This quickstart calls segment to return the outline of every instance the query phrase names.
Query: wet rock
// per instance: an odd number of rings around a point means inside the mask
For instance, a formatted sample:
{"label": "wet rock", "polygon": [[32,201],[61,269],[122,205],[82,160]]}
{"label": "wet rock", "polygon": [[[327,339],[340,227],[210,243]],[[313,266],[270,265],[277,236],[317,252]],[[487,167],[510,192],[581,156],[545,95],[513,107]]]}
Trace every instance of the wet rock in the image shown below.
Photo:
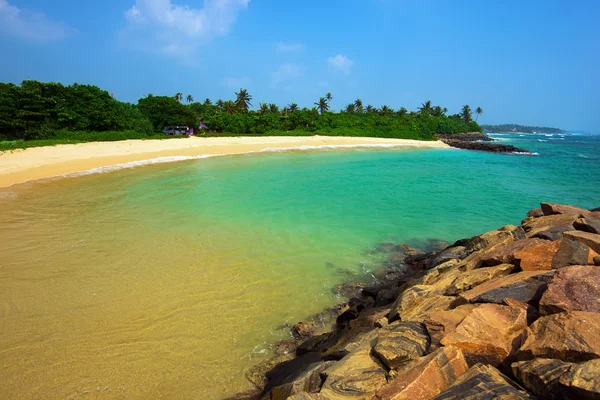
{"label": "wet rock", "polygon": [[600,313],[600,268],[593,266],[570,266],[558,270],[541,299],[539,305],[541,315],[548,315],[568,311],[584,311]]}
{"label": "wet rock", "polygon": [[585,216],[590,214],[590,211],[585,209],[569,205],[564,205],[544,202],[540,203],[542,211],[546,216],[562,214],[563,215],[572,215],[576,216],[583,215]]}
{"label": "wet rock", "polygon": [[541,297],[543,292],[546,288],[548,283],[554,274],[554,272],[526,271],[504,277],[493,279],[459,295],[453,305],[454,306],[471,303],[492,303],[501,304],[504,298],[512,298],[527,303],[536,303]]}
{"label": "wet rock", "polygon": [[456,380],[454,384],[434,398],[436,400],[504,400],[535,399],[523,390],[515,383],[492,366],[488,366],[481,364],[477,364],[469,369],[469,370]]}
{"label": "wet rock", "polygon": [[262,391],[267,384],[267,375],[277,366],[291,360],[295,357],[293,353],[289,353],[282,355],[277,355],[258,364],[254,366],[247,371],[245,375],[247,380],[251,383],[258,389]]}
{"label": "wet rock", "polygon": [[317,362],[309,364],[290,372],[290,374],[282,378],[284,383],[278,386],[274,386],[271,390],[271,400],[286,400],[289,396],[303,392],[308,393],[315,393],[321,388],[322,382],[320,375],[322,372],[334,365],[334,361],[330,361],[326,362]]}
{"label": "wet rock", "polygon": [[464,258],[467,255],[465,246],[456,246],[452,247],[449,247],[441,251],[430,258],[426,261],[425,268],[430,269],[436,266],[451,260]]}
{"label": "wet rock", "polygon": [[250,390],[240,393],[237,394],[231,397],[229,397],[223,400],[260,400],[262,392],[260,390],[256,389],[250,389]]}
{"label": "wet rock", "polygon": [[527,360],[535,358],[554,358],[569,362],[580,362],[600,358],[600,314],[580,311],[565,312],[540,318],[527,329],[526,339],[522,347],[517,353],[517,360]]}
{"label": "wet rock", "polygon": [[565,238],[569,238],[575,240],[588,246],[597,253],[600,253],[600,235],[587,232],[577,231],[571,231],[569,232],[565,232]]}
{"label": "wet rock", "polygon": [[394,321],[401,318],[404,321],[415,321],[419,322],[428,317],[431,312],[446,309],[448,309],[455,298],[453,297],[440,295],[429,285],[416,285],[404,291],[392,305],[392,309],[387,320]]}
{"label": "wet rock", "polygon": [[381,329],[375,345],[373,348],[373,354],[385,365],[390,369],[395,369],[406,362],[420,357],[426,354],[429,347],[429,336],[423,324],[415,322],[398,322]]}
{"label": "wet rock", "polygon": [[351,298],[360,295],[362,291],[365,286],[365,284],[361,282],[346,282],[348,283],[337,284],[332,290],[336,295],[341,296],[347,298]]}
{"label": "wet rock", "polygon": [[352,329],[362,327],[371,327],[375,326],[376,321],[387,316],[392,309],[389,307],[380,307],[376,308],[365,310],[359,315],[357,319],[350,321],[350,326]]}
{"label": "wet rock", "polygon": [[377,337],[377,328],[360,328],[352,329],[346,328],[322,343],[321,348],[323,360],[339,360],[366,343],[368,344],[374,341]]}
{"label": "wet rock", "polygon": [[559,379],[559,383],[558,390],[562,399],[585,400],[600,399],[600,360],[592,360],[579,364],[573,365],[568,372],[562,375]]}
{"label": "wet rock", "polygon": [[512,372],[519,382],[527,389],[540,398],[557,400],[563,397],[557,390],[560,377],[566,373],[574,364],[554,359],[537,358],[532,360],[517,362],[512,364]]}
{"label": "wet rock", "polygon": [[561,241],[559,247],[552,260],[552,268],[557,269],[572,265],[586,265],[588,261],[590,250],[590,248],[585,244],[566,236]]}
{"label": "wet rock", "polygon": [[434,350],[440,347],[443,337],[455,331],[457,326],[463,321],[466,316],[470,314],[477,305],[467,304],[468,305],[463,305],[451,310],[432,312],[428,319],[424,320],[424,324],[430,337],[430,350]]}
{"label": "wet rock", "polygon": [[292,334],[294,338],[302,340],[310,337],[314,335],[317,329],[314,323],[299,322],[292,327]]}
{"label": "wet rock", "polygon": [[545,240],[553,241],[562,240],[564,232],[573,230],[573,225],[562,225],[560,226],[556,226],[549,228],[545,230],[539,231],[530,236],[533,238],[539,238]]}
{"label": "wet rock", "polygon": [[317,400],[320,398],[318,394],[313,394],[305,392],[295,394],[287,398],[287,400]]}
{"label": "wet rock", "polygon": [[431,399],[452,385],[456,380],[459,377],[467,371],[468,367],[460,349],[450,346],[441,348],[427,356],[415,360],[403,366],[398,370],[395,378],[377,392],[373,399],[376,400],[422,400]]}
{"label": "wet rock", "polygon": [[482,268],[458,274],[447,287],[443,294],[447,296],[454,296],[469,290],[482,284],[492,279],[509,275],[515,268],[515,266],[511,264],[503,264],[493,267]]}
{"label": "wet rock", "polygon": [[329,332],[320,335],[311,337],[303,342],[297,347],[296,351],[296,355],[299,356],[307,353],[320,351],[322,344],[333,336],[334,334],[333,332]]}
{"label": "wet rock", "polygon": [[375,299],[375,306],[379,307],[388,305],[394,302],[400,293],[400,287],[395,287],[388,290],[383,290],[378,293]]}
{"label": "wet rock", "polygon": [[527,217],[535,218],[543,216],[544,214],[541,208],[534,208],[536,209],[531,209],[531,210],[527,212]]}
{"label": "wet rock", "polygon": [[387,383],[385,370],[371,357],[369,344],[357,349],[322,373],[325,378],[319,397],[324,400],[337,400],[350,399],[355,400],[370,399],[381,387]]}
{"label": "wet rock", "polygon": [[579,218],[573,223],[573,227],[577,230],[596,234],[600,234],[600,221],[598,220],[589,219],[583,218]]}
{"label": "wet rock", "polygon": [[292,353],[292,354],[296,353],[296,352],[298,345],[297,341],[292,339],[288,339],[290,340],[282,340],[276,343],[275,348],[274,350],[276,355],[286,355]]}
{"label": "wet rock", "polygon": [[447,346],[452,345],[461,349],[469,365],[473,365],[479,362],[496,366],[502,364],[508,357],[516,352],[520,347],[522,335],[527,327],[526,310],[495,304],[481,304],[474,308],[456,327],[453,332],[446,334],[441,341],[442,345]]}
{"label": "wet rock", "polygon": [[443,142],[450,146],[461,149],[481,151],[496,153],[526,153],[530,154],[531,152],[525,149],[521,149],[511,145],[500,144],[479,142],[465,141],[450,139],[445,139]]}
{"label": "wet rock", "polygon": [[510,225],[507,225],[497,230],[488,232],[471,238],[465,248],[467,254],[505,242],[508,240],[518,240],[524,238],[524,232],[523,228]]}
{"label": "wet rock", "polygon": [[362,291],[362,295],[371,297],[375,300],[379,292],[391,289],[395,286],[397,287],[398,283],[396,282],[387,282],[383,283],[373,283],[365,286]]}
{"label": "wet rock", "polygon": [[560,246],[560,241],[551,241],[543,240],[542,242],[526,248],[515,254],[515,259],[517,260],[518,264],[523,271],[535,271],[552,270],[552,261]]}

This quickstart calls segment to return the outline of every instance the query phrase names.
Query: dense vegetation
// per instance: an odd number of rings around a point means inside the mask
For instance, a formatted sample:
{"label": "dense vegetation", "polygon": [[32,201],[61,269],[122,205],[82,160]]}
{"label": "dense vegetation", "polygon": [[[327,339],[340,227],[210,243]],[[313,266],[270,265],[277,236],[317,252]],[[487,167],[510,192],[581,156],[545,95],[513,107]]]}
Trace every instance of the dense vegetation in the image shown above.
{"label": "dense vegetation", "polygon": [[504,124],[500,125],[481,125],[485,132],[506,133],[514,132],[529,133],[561,133],[566,132],[561,129],[557,128],[546,127],[530,126],[525,126],[514,124]]}
{"label": "dense vegetation", "polygon": [[[368,136],[433,140],[436,133],[450,134],[462,132],[482,131],[477,122],[473,121],[471,107],[465,105],[459,114],[447,115],[447,109],[424,102],[417,111],[411,112],[403,107],[396,111],[385,105],[379,108],[365,105],[359,98],[339,112],[329,111],[332,98],[330,93],[316,101],[313,108],[301,108],[294,103],[282,108],[274,104],[260,103],[257,110],[252,110],[252,97],[245,89],[240,89],[234,100],[212,102],[209,98],[202,102],[196,102],[190,94],[184,99],[182,92],[172,96],[157,96],[149,95],[139,100],[135,105],[115,100],[109,93],[94,86],[74,84],[67,86],[57,83],[43,83],[35,81],[25,81],[20,85],[0,83],[0,136],[4,148],[12,146],[23,147],[24,140],[33,145],[49,141],[55,143],[74,143],[78,141],[115,140],[134,138],[155,137],[165,126],[178,125],[197,127],[199,117],[210,127],[210,132],[201,132],[205,135],[310,135],[314,134],[348,136]],[[480,107],[475,110],[477,116],[483,112]],[[20,141],[11,144],[5,141]]]}

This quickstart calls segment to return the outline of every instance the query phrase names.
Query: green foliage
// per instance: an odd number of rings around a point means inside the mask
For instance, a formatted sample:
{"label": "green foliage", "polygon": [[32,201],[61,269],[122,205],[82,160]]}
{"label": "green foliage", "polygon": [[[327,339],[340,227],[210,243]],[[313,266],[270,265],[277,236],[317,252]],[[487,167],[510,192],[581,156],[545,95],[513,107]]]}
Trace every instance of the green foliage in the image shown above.
{"label": "green foliage", "polygon": [[149,96],[138,100],[138,107],[141,112],[152,125],[154,131],[159,132],[166,126],[172,125],[193,126],[196,122],[196,115],[191,107],[182,104],[174,98],[167,96]]}
{"label": "green foliage", "polygon": [[504,124],[500,125],[481,125],[485,132],[507,133],[512,132],[532,133],[535,132],[542,133],[564,133],[565,131],[561,129],[557,128],[548,127],[530,126],[525,126],[514,124]]}

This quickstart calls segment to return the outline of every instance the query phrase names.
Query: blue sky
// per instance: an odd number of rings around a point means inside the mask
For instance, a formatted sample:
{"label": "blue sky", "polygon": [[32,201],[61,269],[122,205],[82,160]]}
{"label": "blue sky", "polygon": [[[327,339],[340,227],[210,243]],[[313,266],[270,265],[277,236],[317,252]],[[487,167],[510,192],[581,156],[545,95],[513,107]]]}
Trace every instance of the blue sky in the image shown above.
{"label": "blue sky", "polygon": [[463,104],[484,108],[480,123],[512,123],[544,125],[600,132],[600,39],[600,0],[563,1],[359,0],[305,0],[301,2],[259,0],[0,0],[0,50],[4,56],[0,68],[0,80],[18,83],[25,79],[95,84],[113,93],[120,100],[135,102],[147,93],[173,95],[178,91],[202,99],[232,98],[240,86],[248,89],[254,98],[253,105],[263,102],[309,106],[327,92],[333,93],[333,108],[338,109],[357,98],[375,106],[388,105],[413,109],[427,99],[456,113]]}

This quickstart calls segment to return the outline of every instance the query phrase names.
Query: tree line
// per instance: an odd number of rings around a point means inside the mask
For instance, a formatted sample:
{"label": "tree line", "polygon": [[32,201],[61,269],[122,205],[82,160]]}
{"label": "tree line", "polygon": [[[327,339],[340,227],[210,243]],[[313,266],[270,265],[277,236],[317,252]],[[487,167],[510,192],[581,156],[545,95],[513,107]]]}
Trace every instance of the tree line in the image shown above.
{"label": "tree line", "polygon": [[[29,80],[19,85],[0,83],[0,139],[6,140],[23,139],[27,140],[53,138],[69,132],[133,131],[153,135],[169,125],[185,125],[196,128],[200,117],[210,129],[210,134],[301,135],[320,134],[324,135],[389,137],[433,140],[436,133],[449,134],[476,131],[481,131],[469,106],[465,105],[459,113],[449,115],[447,109],[426,101],[415,111],[408,111],[404,106],[397,110],[385,105],[378,107],[364,104],[359,98],[338,112],[331,111],[332,94],[328,93],[315,102],[313,108],[300,107],[295,102],[282,107],[273,103],[261,103],[253,110],[253,98],[246,89],[239,89],[232,100],[218,100],[214,102],[209,99],[197,103],[192,95],[156,96],[149,94],[133,104],[118,101],[107,92],[95,86],[74,84],[67,86],[57,83],[45,83]],[[475,112],[478,117],[483,111],[478,107]]]}
{"label": "tree line", "polygon": [[546,133],[550,134],[559,133],[564,133],[565,131],[561,129],[557,128],[548,127],[530,126],[526,126],[514,124],[503,124],[499,125],[481,125],[485,132],[498,133],[509,133],[513,132],[530,133]]}

